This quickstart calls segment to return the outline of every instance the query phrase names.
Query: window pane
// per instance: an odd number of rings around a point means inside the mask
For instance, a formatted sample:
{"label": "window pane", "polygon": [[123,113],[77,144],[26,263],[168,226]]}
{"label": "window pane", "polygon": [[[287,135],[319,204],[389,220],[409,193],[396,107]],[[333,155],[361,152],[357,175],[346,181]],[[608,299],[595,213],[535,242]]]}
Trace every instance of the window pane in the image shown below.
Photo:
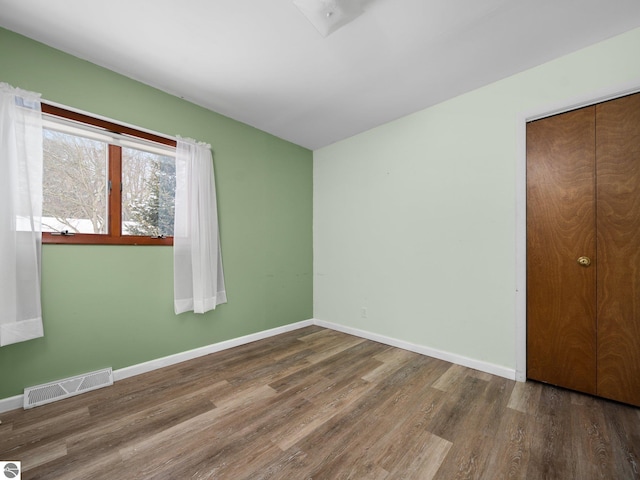
{"label": "window pane", "polygon": [[68,232],[102,234],[107,233],[108,205],[107,171],[108,167],[107,154],[108,148],[105,142],[48,129],[44,129],[43,138],[44,160],[43,185],[43,212],[42,227],[44,232],[54,232],[68,230]]}
{"label": "window pane", "polygon": [[122,147],[122,235],[153,236],[173,236],[174,218],[175,181],[175,159],[171,157],[136,149]]}

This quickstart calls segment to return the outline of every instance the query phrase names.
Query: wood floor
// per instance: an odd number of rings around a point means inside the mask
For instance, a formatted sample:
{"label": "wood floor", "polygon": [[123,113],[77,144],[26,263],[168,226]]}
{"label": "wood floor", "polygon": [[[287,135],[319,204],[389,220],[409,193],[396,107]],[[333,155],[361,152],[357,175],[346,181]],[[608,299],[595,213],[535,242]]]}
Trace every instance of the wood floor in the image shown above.
{"label": "wood floor", "polygon": [[0,460],[21,460],[24,479],[289,479],[293,480],[314,479],[531,479],[640,479],[640,409],[532,382],[519,383],[320,327],[309,327],[120,381],[109,387],[27,411],[17,410],[0,415]]}

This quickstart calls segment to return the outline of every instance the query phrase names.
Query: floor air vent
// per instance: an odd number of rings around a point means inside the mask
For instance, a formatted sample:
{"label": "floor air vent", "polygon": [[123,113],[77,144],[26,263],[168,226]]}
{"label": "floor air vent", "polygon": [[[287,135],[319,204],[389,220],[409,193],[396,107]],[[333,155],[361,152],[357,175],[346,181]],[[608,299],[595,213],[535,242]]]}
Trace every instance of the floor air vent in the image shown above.
{"label": "floor air vent", "polygon": [[26,409],[42,405],[66,398],[113,384],[113,376],[111,368],[105,369],[73,377],[42,385],[26,388],[24,391],[24,408]]}

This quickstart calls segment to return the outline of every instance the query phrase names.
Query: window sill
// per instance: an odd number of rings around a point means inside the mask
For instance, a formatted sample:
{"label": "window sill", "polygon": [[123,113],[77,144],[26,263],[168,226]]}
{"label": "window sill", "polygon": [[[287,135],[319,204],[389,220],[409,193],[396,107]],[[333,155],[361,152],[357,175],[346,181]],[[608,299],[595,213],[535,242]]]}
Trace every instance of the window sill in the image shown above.
{"label": "window sill", "polygon": [[53,235],[48,232],[42,232],[42,244],[64,244],[87,245],[144,245],[173,246],[173,237],[159,238],[155,238],[140,236],[124,236],[118,237],[106,235],[86,234],[60,235]]}

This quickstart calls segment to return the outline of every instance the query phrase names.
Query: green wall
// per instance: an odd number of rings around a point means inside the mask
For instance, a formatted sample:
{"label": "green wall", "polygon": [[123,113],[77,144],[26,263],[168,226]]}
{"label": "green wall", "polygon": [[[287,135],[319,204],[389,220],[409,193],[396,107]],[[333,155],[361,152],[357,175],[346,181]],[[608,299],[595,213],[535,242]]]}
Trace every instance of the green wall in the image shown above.
{"label": "green wall", "polygon": [[211,144],[214,156],[223,257],[228,303],[205,315],[173,314],[172,247],[44,245],[42,298],[45,337],[0,348],[0,399],[20,394],[25,387],[109,366],[118,369],[182,351],[312,318],[312,153],[308,150],[145,85],[6,30],[0,29],[0,82],[41,93],[48,100],[163,133],[191,137]]}
{"label": "green wall", "polygon": [[634,82],[640,88],[640,28],[387,124],[314,152],[314,317],[511,370],[516,368],[516,239],[516,171],[518,159],[518,134],[525,113],[582,97],[597,98],[603,91]]}

